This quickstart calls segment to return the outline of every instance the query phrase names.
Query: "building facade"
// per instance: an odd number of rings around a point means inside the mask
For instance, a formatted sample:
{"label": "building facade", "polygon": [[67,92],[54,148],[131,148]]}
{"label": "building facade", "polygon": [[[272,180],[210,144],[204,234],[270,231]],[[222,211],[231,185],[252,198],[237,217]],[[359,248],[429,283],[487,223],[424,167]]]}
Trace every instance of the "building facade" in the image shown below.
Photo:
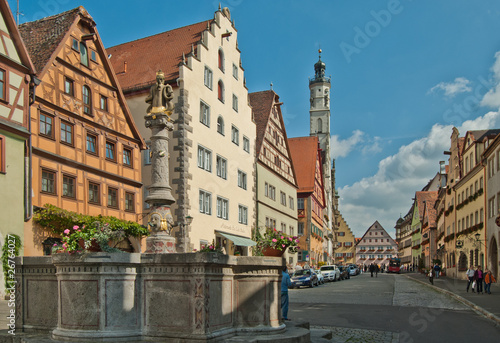
{"label": "building facade", "polygon": [[336,236],[335,249],[333,264],[342,265],[356,264],[356,255],[355,238],[353,233],[346,222],[341,214],[337,215],[338,225],[338,230],[335,231]]}
{"label": "building facade", "polygon": [[[0,188],[5,196],[0,197],[0,213],[2,220],[0,227],[0,248],[8,241],[9,234],[19,236],[22,245],[24,238],[24,231],[25,221],[31,217],[30,178],[30,155],[29,104],[33,90],[35,70],[18,30],[7,1],[0,0],[0,34],[2,38],[0,42]],[[4,295],[4,279],[3,269],[0,269],[0,297]]]}
{"label": "building facade", "polygon": [[[296,206],[297,202],[297,182],[288,144],[288,140],[281,111],[281,103],[277,94],[273,90],[248,94],[253,111],[254,118],[256,125],[256,148],[257,158],[256,173],[257,203],[256,207],[257,227],[264,234],[264,228],[273,228],[291,236],[296,236],[298,223]],[[288,265],[294,267],[297,262],[297,254],[286,251],[284,255]]]}
{"label": "building facade", "polygon": [[305,137],[291,138],[288,140],[292,158],[295,168],[296,175],[299,188],[297,194],[298,227],[299,245],[300,249],[297,258],[297,264],[301,266],[307,265],[312,266],[318,266],[318,262],[326,262],[325,240],[331,239],[325,234],[326,220],[324,216],[324,211],[326,206],[325,197],[325,193],[323,184],[324,178],[322,172],[321,150],[318,146],[318,138],[314,136],[312,137]]}
{"label": "building facade", "polygon": [[[176,227],[173,233],[178,239],[185,235],[186,243],[185,251],[197,250],[214,241],[224,247],[228,254],[238,253],[246,256],[250,252],[252,228],[256,226],[255,207],[255,147],[256,127],[252,117],[237,38],[238,33],[232,22],[229,10],[225,8],[216,11],[213,19],[108,48],[113,65],[135,120],[143,137],[150,137],[152,132],[143,125],[147,105],[145,101],[158,69],[163,71],[166,82],[172,86],[174,94],[174,108],[171,117],[174,123],[174,129],[169,145],[170,167],[169,172],[173,195],[176,201],[171,207]],[[145,152],[143,162],[144,187],[145,195],[151,182],[151,170],[149,153]],[[187,216],[193,217],[192,225],[186,226]],[[143,212],[148,213],[147,204],[143,204]]]}
{"label": "building facade", "polygon": [[356,248],[356,264],[362,268],[367,267],[371,264],[377,264],[380,268],[384,267],[388,267],[390,258],[397,257],[397,244],[380,224],[377,220],[368,229],[357,243]]}
{"label": "building facade", "polygon": [[[36,90],[36,100],[31,107],[33,206],[41,207],[48,203],[67,210],[85,214],[111,216],[126,220],[137,221],[141,211],[141,151],[145,145],[133,121],[117,80],[108,61],[107,55],[92,18],[82,6],[63,13],[20,25],[19,29],[36,68],[41,84]],[[50,234],[32,224],[25,232],[25,255],[42,255],[42,241]],[[133,242],[136,252],[140,249],[138,242]]]}

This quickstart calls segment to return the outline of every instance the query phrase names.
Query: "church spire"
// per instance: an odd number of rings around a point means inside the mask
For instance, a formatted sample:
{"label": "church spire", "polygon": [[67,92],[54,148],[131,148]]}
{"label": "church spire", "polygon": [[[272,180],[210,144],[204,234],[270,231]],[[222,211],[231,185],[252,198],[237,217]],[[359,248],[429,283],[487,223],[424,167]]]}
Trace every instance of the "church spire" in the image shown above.
{"label": "church spire", "polygon": [[311,83],[320,82],[330,82],[330,78],[329,77],[325,77],[325,73],[326,65],[321,59],[321,55],[322,51],[321,49],[318,50],[319,56],[319,61],[314,64],[315,74],[314,78],[310,79],[310,85]]}

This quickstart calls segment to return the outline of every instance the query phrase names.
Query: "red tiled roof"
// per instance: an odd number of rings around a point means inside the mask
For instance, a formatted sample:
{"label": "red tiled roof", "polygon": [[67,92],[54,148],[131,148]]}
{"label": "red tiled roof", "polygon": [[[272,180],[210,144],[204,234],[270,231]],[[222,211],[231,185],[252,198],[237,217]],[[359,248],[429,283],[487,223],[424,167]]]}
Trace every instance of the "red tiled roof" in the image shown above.
{"label": "red tiled roof", "polygon": [[313,192],[314,190],[315,173],[318,150],[318,138],[314,136],[312,137],[305,137],[289,138],[288,142],[299,188],[298,192]]}
{"label": "red tiled roof", "polygon": [[250,104],[253,110],[254,118],[256,125],[256,150],[258,154],[261,148],[262,142],[265,135],[265,131],[267,126],[272,109],[275,97],[277,103],[279,98],[275,91],[269,90],[268,91],[264,91],[252,93],[249,93]]}
{"label": "red tiled roof", "polygon": [[[137,87],[147,86],[155,82],[156,71],[161,70],[164,72],[166,81],[171,81],[177,79],[179,75],[179,65],[182,61],[183,52],[186,56],[191,52],[192,46],[201,40],[202,32],[207,29],[208,21],[202,22],[179,28],[105,49],[111,55],[110,60],[122,88],[126,92]],[[127,64],[126,72],[124,72],[124,67],[125,61]]]}
{"label": "red tiled roof", "polygon": [[[424,202],[427,202],[428,207],[427,209],[433,208],[438,196],[438,191],[418,191],[420,192],[416,192],[416,200],[418,204],[419,215],[419,219],[423,222],[424,208]],[[435,223],[435,219],[436,213],[434,213],[434,221]]]}
{"label": "red tiled roof", "polygon": [[76,8],[62,13],[35,21],[22,24],[19,26],[19,30],[35,67],[40,74],[68,31],[70,27],[75,21],[78,15],[86,16],[90,21],[92,18],[82,6]]}

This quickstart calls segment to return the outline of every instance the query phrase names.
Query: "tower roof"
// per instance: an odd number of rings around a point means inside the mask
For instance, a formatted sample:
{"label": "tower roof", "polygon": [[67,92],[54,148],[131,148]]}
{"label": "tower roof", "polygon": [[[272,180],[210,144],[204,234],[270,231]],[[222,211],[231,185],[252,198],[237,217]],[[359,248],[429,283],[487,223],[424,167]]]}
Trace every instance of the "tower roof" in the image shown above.
{"label": "tower roof", "polygon": [[330,77],[325,77],[325,73],[326,65],[321,59],[321,55],[322,51],[321,49],[318,50],[319,56],[319,61],[314,64],[315,74],[314,78],[310,79],[310,84],[318,82],[326,82],[330,83]]}

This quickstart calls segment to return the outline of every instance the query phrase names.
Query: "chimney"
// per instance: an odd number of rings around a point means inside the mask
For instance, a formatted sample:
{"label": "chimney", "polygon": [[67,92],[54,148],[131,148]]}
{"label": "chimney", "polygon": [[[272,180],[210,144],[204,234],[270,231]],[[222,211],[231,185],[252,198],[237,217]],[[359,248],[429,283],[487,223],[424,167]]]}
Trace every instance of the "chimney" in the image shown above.
{"label": "chimney", "polygon": [[128,72],[127,71],[127,63],[128,62],[124,61],[124,73]]}

